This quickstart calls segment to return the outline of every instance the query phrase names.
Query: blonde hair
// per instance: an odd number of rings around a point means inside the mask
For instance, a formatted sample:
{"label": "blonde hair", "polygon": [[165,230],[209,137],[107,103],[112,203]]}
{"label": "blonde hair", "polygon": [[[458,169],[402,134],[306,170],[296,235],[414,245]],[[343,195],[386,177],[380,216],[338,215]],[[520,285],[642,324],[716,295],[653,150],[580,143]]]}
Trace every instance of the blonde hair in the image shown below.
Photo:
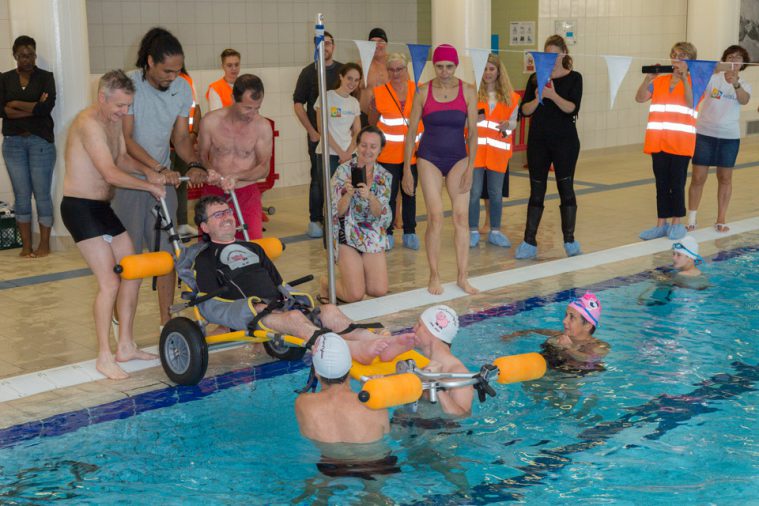
{"label": "blonde hair", "polygon": [[[510,108],[512,105],[512,95],[514,91],[513,87],[511,83],[504,65],[497,55],[492,53],[488,55],[487,63],[493,64],[496,67],[498,74],[495,84],[496,99],[500,102],[505,102]],[[488,98],[487,84],[482,80],[480,86],[478,93],[478,100],[482,102],[488,102]]]}
{"label": "blonde hair", "polygon": [[671,53],[677,51],[681,51],[688,54],[689,58],[687,58],[692,60],[697,58],[697,50],[695,46],[691,43],[686,41],[678,42],[672,46]]}
{"label": "blonde hair", "polygon": [[395,52],[388,55],[387,54],[386,62],[386,66],[390,64],[391,62],[395,61],[399,61],[403,63],[407,68],[408,64],[408,59],[405,55],[405,54],[397,52]]}

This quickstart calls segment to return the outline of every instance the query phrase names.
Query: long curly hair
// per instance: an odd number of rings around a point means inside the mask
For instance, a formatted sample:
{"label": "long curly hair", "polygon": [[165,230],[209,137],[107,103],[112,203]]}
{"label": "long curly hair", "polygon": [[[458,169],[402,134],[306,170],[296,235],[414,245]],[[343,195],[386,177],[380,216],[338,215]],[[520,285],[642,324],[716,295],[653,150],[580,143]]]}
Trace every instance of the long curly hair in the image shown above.
{"label": "long curly hair", "polygon": [[[499,57],[495,54],[490,53],[486,62],[494,65],[497,69],[498,75],[495,84],[496,97],[497,101],[506,103],[510,108],[512,105],[512,95],[514,90],[505,67]],[[485,82],[481,81],[478,93],[478,101],[487,102],[489,97],[488,96],[487,86]]]}

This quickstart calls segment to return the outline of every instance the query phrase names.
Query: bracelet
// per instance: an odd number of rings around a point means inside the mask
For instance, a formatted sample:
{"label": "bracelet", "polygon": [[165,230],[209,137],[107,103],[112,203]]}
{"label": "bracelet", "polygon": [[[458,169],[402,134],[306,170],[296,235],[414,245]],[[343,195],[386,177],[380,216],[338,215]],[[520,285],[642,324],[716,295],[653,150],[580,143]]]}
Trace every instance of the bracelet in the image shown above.
{"label": "bracelet", "polygon": [[189,170],[195,168],[196,168],[200,169],[207,173],[208,171],[201,163],[194,161],[187,164],[188,171]]}

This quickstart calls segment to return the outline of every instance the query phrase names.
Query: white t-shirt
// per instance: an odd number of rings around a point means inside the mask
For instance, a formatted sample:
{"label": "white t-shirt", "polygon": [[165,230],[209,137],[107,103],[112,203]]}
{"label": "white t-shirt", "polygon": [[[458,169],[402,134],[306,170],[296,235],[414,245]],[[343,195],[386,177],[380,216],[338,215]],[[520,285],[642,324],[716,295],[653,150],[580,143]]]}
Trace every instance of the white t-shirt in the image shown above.
{"label": "white t-shirt", "polygon": [[[329,112],[328,123],[328,130],[335,142],[345,151],[350,145],[352,140],[351,128],[355,119],[360,116],[360,106],[358,101],[354,96],[343,97],[338,94],[336,90],[329,90],[327,93],[327,103]],[[314,107],[318,111],[321,106],[320,98],[317,98]],[[322,147],[320,142],[316,149],[316,153],[322,154]],[[331,147],[330,149],[330,155],[338,155]]]}
{"label": "white t-shirt", "polygon": [[[741,106],[737,100],[736,91],[733,86],[725,80],[723,71],[712,75],[705,90],[704,99],[699,112],[696,128],[698,134],[725,139],[740,139],[740,128],[739,123]],[[739,82],[742,88],[750,95],[752,91],[751,85],[739,77]]]}

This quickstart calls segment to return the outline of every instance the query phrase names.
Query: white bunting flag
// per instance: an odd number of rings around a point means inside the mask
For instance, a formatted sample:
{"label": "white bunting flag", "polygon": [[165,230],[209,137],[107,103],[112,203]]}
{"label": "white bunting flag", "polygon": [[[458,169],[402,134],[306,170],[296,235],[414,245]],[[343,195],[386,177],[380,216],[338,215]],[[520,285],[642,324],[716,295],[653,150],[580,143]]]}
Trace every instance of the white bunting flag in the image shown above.
{"label": "white bunting flag", "polygon": [[603,55],[607,65],[609,78],[610,102],[610,108],[613,108],[616,96],[620,86],[631,64],[632,58],[627,56],[619,56]]}
{"label": "white bunting flag", "polygon": [[367,76],[370,65],[375,53],[376,46],[377,42],[375,41],[354,40],[355,43],[359,51],[361,60],[365,85],[367,85]]}
{"label": "white bunting flag", "polygon": [[487,62],[489,51],[485,49],[473,48],[469,48],[470,55],[475,76],[476,88],[479,91],[480,84]]}

